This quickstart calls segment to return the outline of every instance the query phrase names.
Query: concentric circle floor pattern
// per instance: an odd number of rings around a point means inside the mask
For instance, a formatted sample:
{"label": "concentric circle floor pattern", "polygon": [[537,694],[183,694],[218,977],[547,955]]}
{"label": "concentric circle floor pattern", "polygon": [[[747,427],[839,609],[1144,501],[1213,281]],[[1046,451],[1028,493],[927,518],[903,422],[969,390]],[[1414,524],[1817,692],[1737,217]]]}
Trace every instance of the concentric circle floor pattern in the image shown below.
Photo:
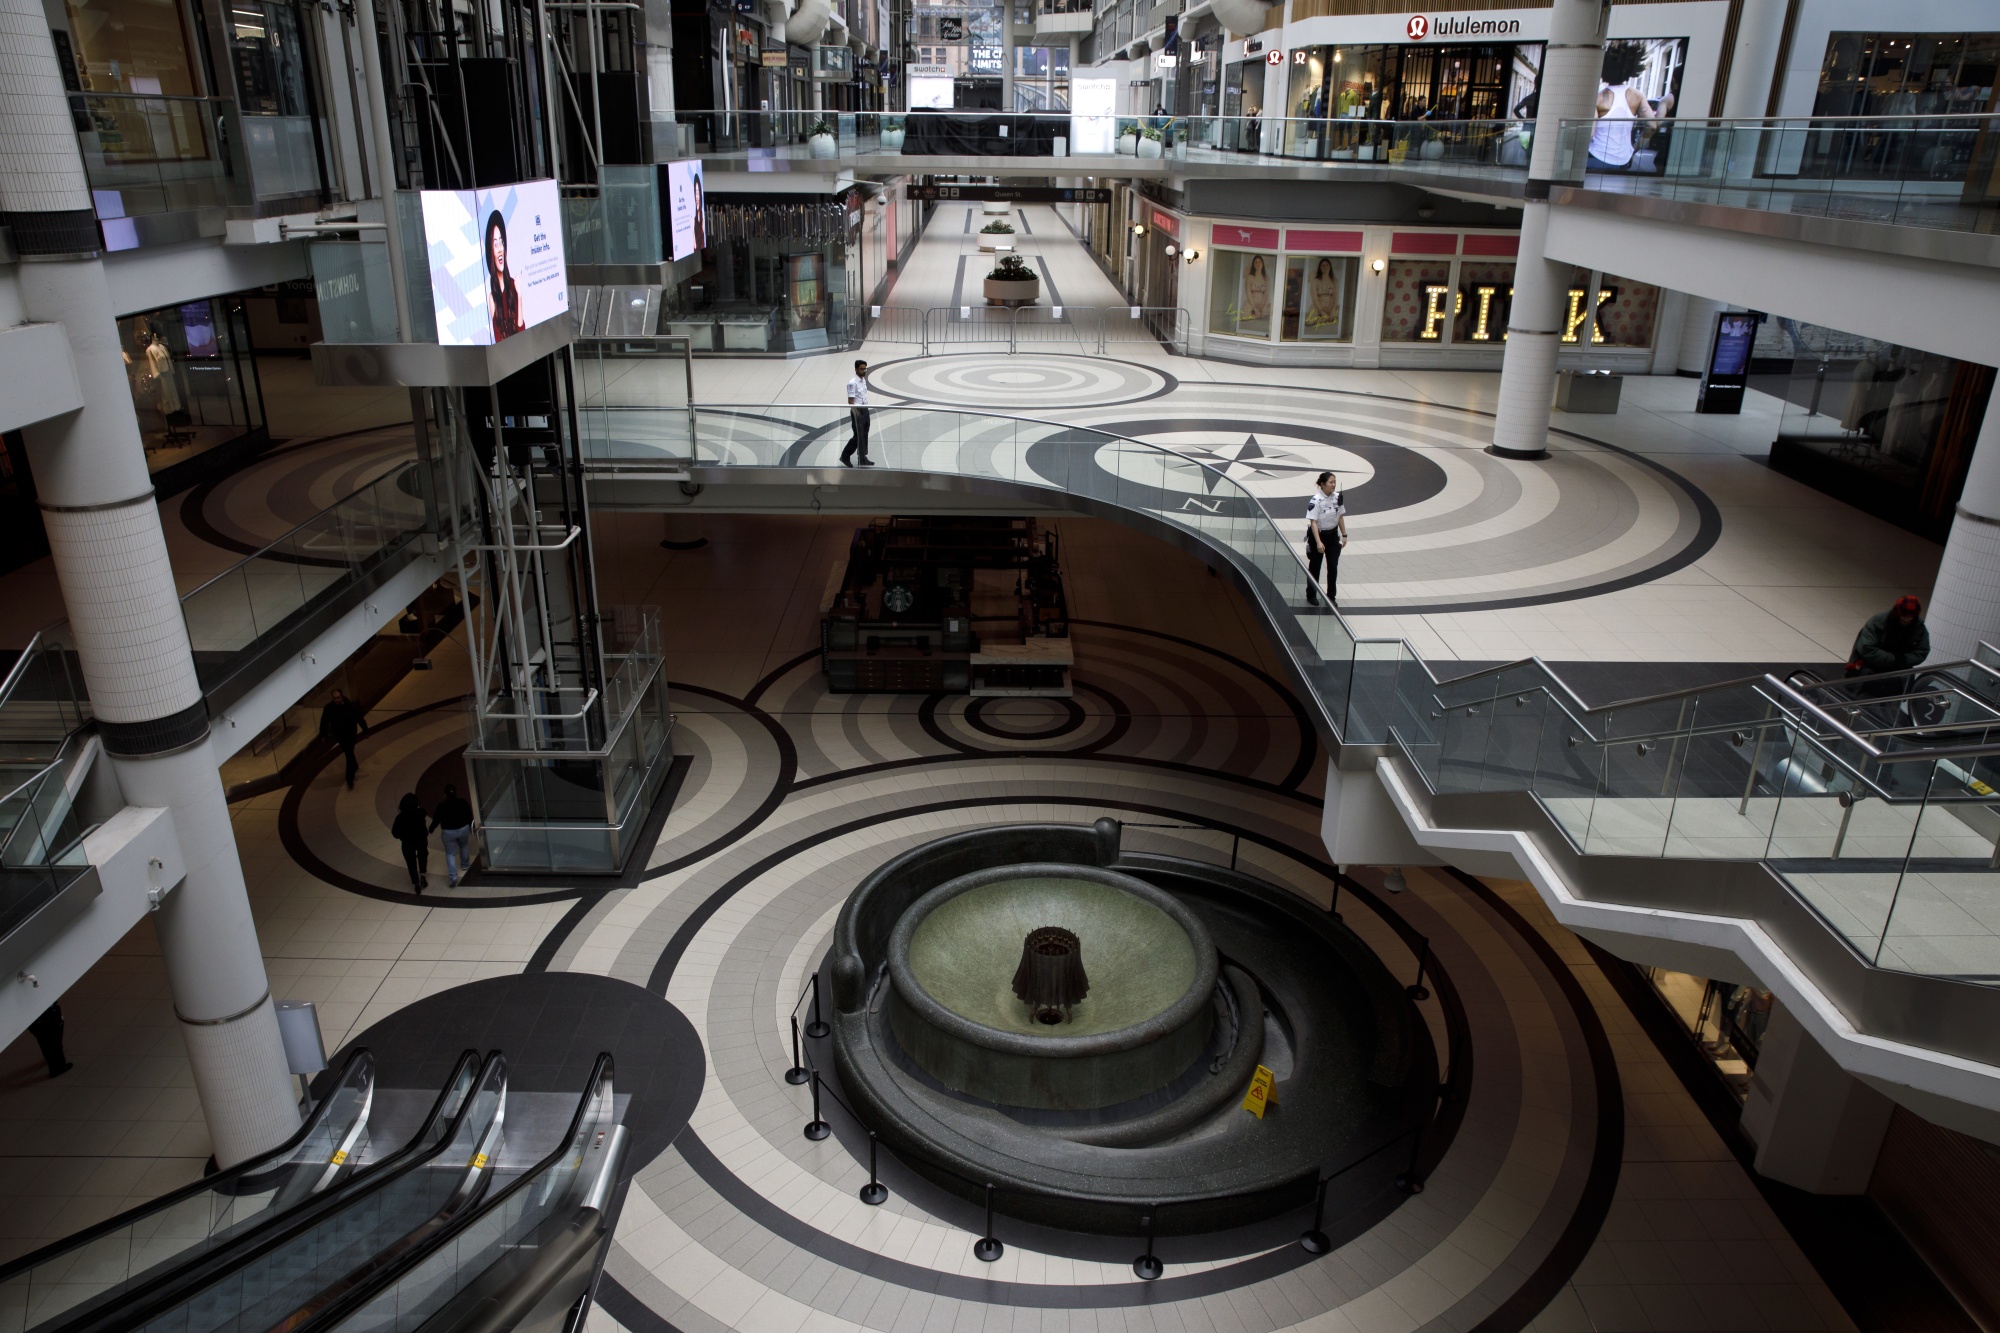
{"label": "concentric circle floor pattern", "polygon": [[[1335,882],[1318,843],[1315,746],[1284,690],[1253,667],[1201,646],[1113,625],[1080,625],[1076,700],[988,701],[934,697],[826,696],[813,658],[781,666],[742,702],[705,694],[680,731],[705,808],[676,812],[641,884],[608,894],[571,923],[549,964],[647,985],[682,1009],[700,1035],[712,1071],[692,1120],[674,1147],[637,1172],[607,1272],[604,1313],[637,1330],[956,1327],[1058,1311],[1101,1322],[1138,1306],[1157,1327],[1417,1327],[1438,1319],[1466,1327],[1526,1297],[1532,1317],[1575,1268],[1561,1241],[1578,1217],[1600,1217],[1615,1181],[1615,1070],[1607,1083],[1585,1035],[1597,1020],[1564,987],[1508,913],[1436,883],[1391,903],[1349,880],[1342,894],[1346,922],[1400,975],[1418,962],[1389,919],[1400,914],[1432,941],[1433,961],[1467,1018],[1462,1052],[1477,1080],[1426,1191],[1410,1200],[1364,1171],[1330,1192],[1328,1229],[1345,1243],[1321,1260],[1291,1243],[1306,1218],[1161,1245],[1167,1276],[1149,1285],[1132,1276],[1134,1241],[1057,1235],[1002,1221],[1006,1253],[991,1266],[972,1257],[977,1213],[887,1161],[888,1203],[869,1208],[855,1194],[867,1177],[865,1136],[828,1101],[837,1134],[816,1144],[801,1137],[807,1094],[787,1083],[790,1008],[824,953],[835,913],[852,885],[886,858],[952,830],[1010,821],[1124,819],[1131,846],[1229,862],[1324,904]],[[1441,1044],[1445,1013],[1435,999],[1423,1006]],[[790,770],[774,800],[769,775]]]}

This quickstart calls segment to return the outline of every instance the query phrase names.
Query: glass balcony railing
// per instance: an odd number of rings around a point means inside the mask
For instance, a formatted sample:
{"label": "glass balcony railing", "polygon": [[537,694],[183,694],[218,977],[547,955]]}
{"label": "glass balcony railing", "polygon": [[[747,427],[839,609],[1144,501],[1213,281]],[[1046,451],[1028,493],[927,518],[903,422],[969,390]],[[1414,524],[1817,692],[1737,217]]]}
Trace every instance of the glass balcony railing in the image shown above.
{"label": "glass balcony railing", "polygon": [[1556,178],[1589,189],[1737,208],[1945,230],[1992,232],[2000,222],[2000,116],[1962,115],[1723,120],[1674,119],[1628,131],[1630,142],[1607,143],[1598,121],[1564,121],[1561,131]]}
{"label": "glass balcony railing", "polygon": [[183,596],[182,605],[201,683],[211,698],[275,643],[306,626],[327,605],[366,582],[379,582],[434,526],[421,463],[409,461],[297,526],[287,534]]}
{"label": "glass balcony railing", "polygon": [[111,248],[121,249],[119,220],[199,208],[251,204],[251,176],[245,165],[242,116],[228,99],[88,93],[71,95],[71,106],[96,210]]}
{"label": "glass balcony railing", "polygon": [[[1308,602],[1301,544],[1272,521],[1258,497],[1220,472],[1164,448],[1101,431],[998,414],[897,406],[875,408],[870,447],[880,469],[948,473],[1052,490],[1194,535],[1237,567],[1329,729],[1345,742],[1401,750],[1436,795],[1528,792],[1586,856],[1764,862],[1835,935],[1875,967],[2000,985],[2000,831],[2000,668],[1977,662],[1835,683],[1758,676],[1592,709],[1535,659],[1444,682],[1402,641],[1360,639],[1337,612]],[[593,468],[834,467],[847,430],[843,405],[639,406],[627,400],[591,443]]]}

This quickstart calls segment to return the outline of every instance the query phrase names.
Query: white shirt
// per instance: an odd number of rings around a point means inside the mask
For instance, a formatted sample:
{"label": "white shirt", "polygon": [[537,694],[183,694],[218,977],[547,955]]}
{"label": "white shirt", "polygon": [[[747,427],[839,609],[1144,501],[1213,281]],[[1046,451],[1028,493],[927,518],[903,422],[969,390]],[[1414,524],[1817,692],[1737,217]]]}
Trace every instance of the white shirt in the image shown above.
{"label": "white shirt", "polygon": [[1335,530],[1346,513],[1343,493],[1337,490],[1330,494],[1316,492],[1308,502],[1307,518],[1323,533]]}
{"label": "white shirt", "polygon": [[848,400],[851,405],[864,407],[868,405],[868,382],[864,377],[856,375],[847,382],[846,391]]}

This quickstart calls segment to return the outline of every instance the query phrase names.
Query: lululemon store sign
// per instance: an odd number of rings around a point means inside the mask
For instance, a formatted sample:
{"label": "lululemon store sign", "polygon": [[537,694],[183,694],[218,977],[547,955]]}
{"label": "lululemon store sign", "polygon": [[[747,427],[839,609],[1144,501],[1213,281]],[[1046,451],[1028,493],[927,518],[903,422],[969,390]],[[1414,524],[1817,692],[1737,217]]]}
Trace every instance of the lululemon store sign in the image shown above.
{"label": "lululemon store sign", "polygon": [[1519,36],[1521,29],[1519,19],[1481,19],[1462,14],[1435,16],[1413,14],[1406,21],[1406,34],[1411,41],[1422,41],[1432,37],[1503,36]]}

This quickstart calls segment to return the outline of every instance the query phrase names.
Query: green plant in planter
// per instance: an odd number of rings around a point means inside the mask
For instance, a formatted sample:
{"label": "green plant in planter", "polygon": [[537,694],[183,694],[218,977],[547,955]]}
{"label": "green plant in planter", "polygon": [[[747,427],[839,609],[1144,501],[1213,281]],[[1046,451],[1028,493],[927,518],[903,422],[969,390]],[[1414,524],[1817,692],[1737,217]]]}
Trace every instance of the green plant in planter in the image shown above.
{"label": "green plant in planter", "polygon": [[881,122],[881,129],[893,132],[899,132],[905,130],[905,119],[901,116],[887,116]]}
{"label": "green plant in planter", "polygon": [[1015,255],[1007,255],[1001,259],[988,276],[991,280],[1002,281],[1038,281],[1038,275],[1030,268],[1022,257]]}
{"label": "green plant in planter", "polygon": [[808,138],[823,135],[836,138],[836,129],[834,123],[826,119],[822,118],[811,123],[807,130]]}
{"label": "green plant in planter", "polygon": [[1143,130],[1143,137],[1151,141],[1159,142],[1163,141],[1163,134],[1160,128],[1153,127],[1148,127]]}
{"label": "green plant in planter", "polygon": [[996,220],[986,224],[980,229],[982,233],[997,234],[1013,234],[1015,230],[1010,223],[1003,220]]}
{"label": "green plant in planter", "polygon": [[1140,135],[1141,131],[1140,127],[1135,123],[1128,123],[1123,125],[1120,131],[1121,136],[1129,136],[1136,137]]}

